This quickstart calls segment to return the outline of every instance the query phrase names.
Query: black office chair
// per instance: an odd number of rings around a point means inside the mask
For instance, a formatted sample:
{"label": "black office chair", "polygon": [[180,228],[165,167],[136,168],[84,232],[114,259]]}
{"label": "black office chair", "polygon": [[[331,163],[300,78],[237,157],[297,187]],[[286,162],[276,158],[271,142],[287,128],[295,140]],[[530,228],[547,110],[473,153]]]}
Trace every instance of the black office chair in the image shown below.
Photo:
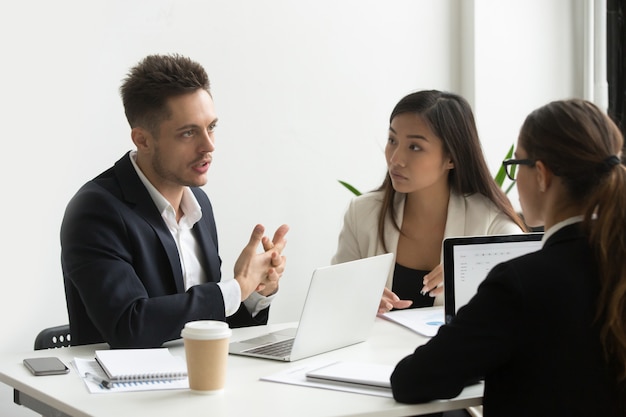
{"label": "black office chair", "polygon": [[67,347],[71,345],[71,340],[69,324],[57,326],[43,329],[36,337],[34,344],[34,349],[38,350],[54,348]]}

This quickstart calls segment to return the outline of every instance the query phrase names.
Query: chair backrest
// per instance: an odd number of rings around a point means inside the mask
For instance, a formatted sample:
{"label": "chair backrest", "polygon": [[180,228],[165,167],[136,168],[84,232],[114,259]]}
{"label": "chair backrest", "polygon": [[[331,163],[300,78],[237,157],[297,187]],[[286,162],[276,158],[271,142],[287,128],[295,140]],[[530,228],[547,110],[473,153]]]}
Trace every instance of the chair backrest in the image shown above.
{"label": "chair backrest", "polygon": [[52,348],[67,347],[71,345],[71,341],[69,324],[62,325],[43,329],[36,337],[34,345],[34,350],[39,350]]}

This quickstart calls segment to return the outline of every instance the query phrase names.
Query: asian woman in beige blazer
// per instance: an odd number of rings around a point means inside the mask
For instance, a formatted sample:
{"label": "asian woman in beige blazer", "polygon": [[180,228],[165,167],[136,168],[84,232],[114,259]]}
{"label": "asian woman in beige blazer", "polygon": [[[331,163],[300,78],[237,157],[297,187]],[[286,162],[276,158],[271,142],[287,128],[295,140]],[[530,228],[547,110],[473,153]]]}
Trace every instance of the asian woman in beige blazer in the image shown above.
{"label": "asian woman in beige blazer", "polygon": [[379,312],[385,312],[395,308],[419,307],[443,304],[443,274],[441,264],[441,251],[443,239],[450,236],[460,236],[521,233],[525,231],[524,223],[515,212],[510,202],[494,181],[484,159],[472,111],[466,100],[455,94],[432,90],[413,93],[401,99],[390,116],[389,138],[385,150],[388,170],[384,182],[377,190],[355,198],[346,212],[337,250],[331,263],[339,263],[389,252],[396,255],[396,265],[389,277],[380,305]]}

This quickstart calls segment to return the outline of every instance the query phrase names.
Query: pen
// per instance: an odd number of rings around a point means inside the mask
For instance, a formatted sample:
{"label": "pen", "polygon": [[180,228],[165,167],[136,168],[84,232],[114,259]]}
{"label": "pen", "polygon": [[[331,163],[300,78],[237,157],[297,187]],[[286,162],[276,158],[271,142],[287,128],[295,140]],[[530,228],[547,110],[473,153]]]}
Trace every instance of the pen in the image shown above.
{"label": "pen", "polygon": [[92,373],[88,372],[85,375],[85,377],[99,384],[104,388],[109,389],[112,387],[112,382],[106,379],[100,377]]}

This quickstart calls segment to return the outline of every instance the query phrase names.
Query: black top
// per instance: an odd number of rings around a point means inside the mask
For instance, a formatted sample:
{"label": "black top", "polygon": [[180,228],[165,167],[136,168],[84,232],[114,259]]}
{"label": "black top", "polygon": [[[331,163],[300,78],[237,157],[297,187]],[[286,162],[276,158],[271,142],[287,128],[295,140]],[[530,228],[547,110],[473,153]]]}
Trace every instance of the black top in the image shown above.
{"label": "black top", "polygon": [[423,296],[420,292],[423,287],[423,277],[431,271],[415,270],[396,263],[395,266],[392,290],[401,300],[412,300],[413,304],[408,308],[431,307],[434,305],[434,298],[427,294]]}

